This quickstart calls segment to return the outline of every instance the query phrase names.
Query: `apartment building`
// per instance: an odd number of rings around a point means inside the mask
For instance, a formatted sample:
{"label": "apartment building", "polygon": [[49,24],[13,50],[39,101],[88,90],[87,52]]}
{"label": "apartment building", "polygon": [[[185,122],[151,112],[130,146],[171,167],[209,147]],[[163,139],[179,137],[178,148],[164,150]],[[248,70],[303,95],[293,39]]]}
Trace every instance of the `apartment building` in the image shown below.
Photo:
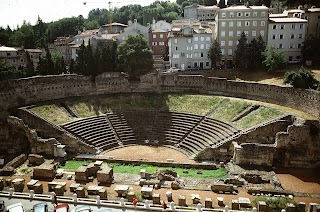
{"label": "apartment building", "polygon": [[268,37],[267,44],[272,46],[280,50],[284,51],[285,54],[285,58],[289,63],[297,61],[300,61],[301,55],[301,47],[306,35],[307,24],[307,20],[299,18],[292,17],[290,18],[270,18],[269,21]]}
{"label": "apartment building", "polygon": [[215,22],[211,24],[213,39],[215,39],[220,43],[222,54],[222,62],[232,63],[235,55],[235,51],[237,47],[237,44],[242,32],[245,33],[249,42],[253,39],[257,38],[261,35],[264,41],[267,41],[268,29],[268,7],[264,6],[231,6],[226,8],[220,9],[216,14],[215,18]]}
{"label": "apartment building", "polygon": [[183,70],[196,68],[207,69],[211,68],[211,62],[208,58],[208,52],[211,46],[212,38],[212,32],[210,28],[205,28],[198,22],[190,25],[178,27],[174,27],[171,32],[169,32],[168,40],[169,52],[169,58],[170,66],[178,68]]}
{"label": "apartment building", "polygon": [[116,36],[118,44],[122,43],[125,40],[131,35],[141,35],[148,40],[149,28],[149,27],[144,26],[138,23],[136,18],[135,20],[134,18],[134,22],[129,21],[128,26],[129,27],[124,28],[124,31],[118,35]]}
{"label": "apartment building", "polygon": [[192,4],[192,5],[184,7],[184,18],[187,19],[195,19],[203,21],[210,21],[214,20],[215,14],[219,9],[219,7],[215,6],[206,6],[194,4]]}
{"label": "apartment building", "polygon": [[55,43],[49,44],[49,49],[50,53],[57,53],[63,57],[64,61],[68,64],[70,63],[72,53],[71,52],[70,44],[74,39],[74,37],[73,36],[69,36],[67,37],[57,37],[54,41],[54,42]]}
{"label": "apartment building", "polygon": [[149,45],[153,53],[156,58],[161,58],[166,60],[168,55],[168,32],[160,29],[156,29],[149,32]]}

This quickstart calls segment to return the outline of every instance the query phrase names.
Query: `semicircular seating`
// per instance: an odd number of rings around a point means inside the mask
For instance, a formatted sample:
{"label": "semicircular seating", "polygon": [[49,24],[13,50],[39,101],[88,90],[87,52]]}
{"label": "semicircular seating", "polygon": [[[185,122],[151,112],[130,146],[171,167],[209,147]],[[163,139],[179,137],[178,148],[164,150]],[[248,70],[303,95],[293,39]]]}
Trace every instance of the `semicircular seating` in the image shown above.
{"label": "semicircular seating", "polygon": [[160,145],[176,149],[191,157],[193,157],[204,149],[216,144],[221,143],[240,131],[231,125],[221,121],[204,116],[197,115],[179,112],[159,111],[150,111],[124,111],[98,116],[90,117],[75,121],[62,125],[66,130],[90,144],[102,150],[112,150],[112,149],[136,144]]}

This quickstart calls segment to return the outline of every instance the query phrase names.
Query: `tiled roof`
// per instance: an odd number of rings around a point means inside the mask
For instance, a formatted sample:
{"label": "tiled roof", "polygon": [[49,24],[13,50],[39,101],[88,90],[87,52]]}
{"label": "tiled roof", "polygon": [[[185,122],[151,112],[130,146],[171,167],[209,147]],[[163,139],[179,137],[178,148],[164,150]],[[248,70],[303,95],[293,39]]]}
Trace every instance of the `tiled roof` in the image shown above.
{"label": "tiled roof", "polygon": [[0,51],[16,51],[18,50],[12,47],[1,46],[0,49]]}
{"label": "tiled roof", "polygon": [[289,17],[291,18],[269,18],[270,22],[281,23],[307,23],[307,20],[293,17]]}

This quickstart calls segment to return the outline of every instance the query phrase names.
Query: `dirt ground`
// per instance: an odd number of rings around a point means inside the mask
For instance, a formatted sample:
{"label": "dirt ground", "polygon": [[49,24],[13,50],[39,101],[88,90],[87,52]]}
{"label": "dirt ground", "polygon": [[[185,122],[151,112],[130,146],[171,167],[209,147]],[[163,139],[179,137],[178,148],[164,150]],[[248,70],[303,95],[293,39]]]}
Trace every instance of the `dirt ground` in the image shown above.
{"label": "dirt ground", "polygon": [[188,158],[187,156],[180,152],[176,150],[170,148],[159,146],[160,147],[150,146],[134,145],[136,146],[131,146],[123,148],[118,149],[111,151],[103,153],[100,155],[116,157],[116,159],[133,160],[146,159],[152,161],[166,162],[168,158],[169,159],[173,159],[175,162],[184,163],[195,163],[195,161]]}

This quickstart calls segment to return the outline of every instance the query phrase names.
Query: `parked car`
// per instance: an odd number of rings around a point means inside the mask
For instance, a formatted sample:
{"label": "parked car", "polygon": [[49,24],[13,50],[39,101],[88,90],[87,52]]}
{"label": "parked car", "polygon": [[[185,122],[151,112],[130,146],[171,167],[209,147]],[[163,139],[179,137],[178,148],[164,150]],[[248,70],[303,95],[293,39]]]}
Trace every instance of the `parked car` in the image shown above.
{"label": "parked car", "polygon": [[92,211],[91,207],[87,205],[82,205],[84,206],[77,206],[79,207],[75,208],[75,212],[92,212]]}
{"label": "parked car", "polygon": [[182,70],[180,69],[175,67],[171,67],[168,71],[169,72],[178,72]]}
{"label": "parked car", "polygon": [[0,212],[4,212],[5,210],[5,204],[3,200],[0,200]]}
{"label": "parked car", "polygon": [[114,210],[107,208],[102,208],[97,211],[99,212],[111,212]]}
{"label": "parked car", "polygon": [[15,203],[17,204],[13,204],[9,206],[7,206],[7,212],[24,212],[23,204],[21,203]]}
{"label": "parked car", "polygon": [[301,59],[294,59],[290,61],[287,62],[290,64],[294,64],[302,62],[299,60]]}
{"label": "parked car", "polygon": [[47,203],[37,203],[39,204],[35,204],[33,207],[33,212],[48,212],[48,207]]}

